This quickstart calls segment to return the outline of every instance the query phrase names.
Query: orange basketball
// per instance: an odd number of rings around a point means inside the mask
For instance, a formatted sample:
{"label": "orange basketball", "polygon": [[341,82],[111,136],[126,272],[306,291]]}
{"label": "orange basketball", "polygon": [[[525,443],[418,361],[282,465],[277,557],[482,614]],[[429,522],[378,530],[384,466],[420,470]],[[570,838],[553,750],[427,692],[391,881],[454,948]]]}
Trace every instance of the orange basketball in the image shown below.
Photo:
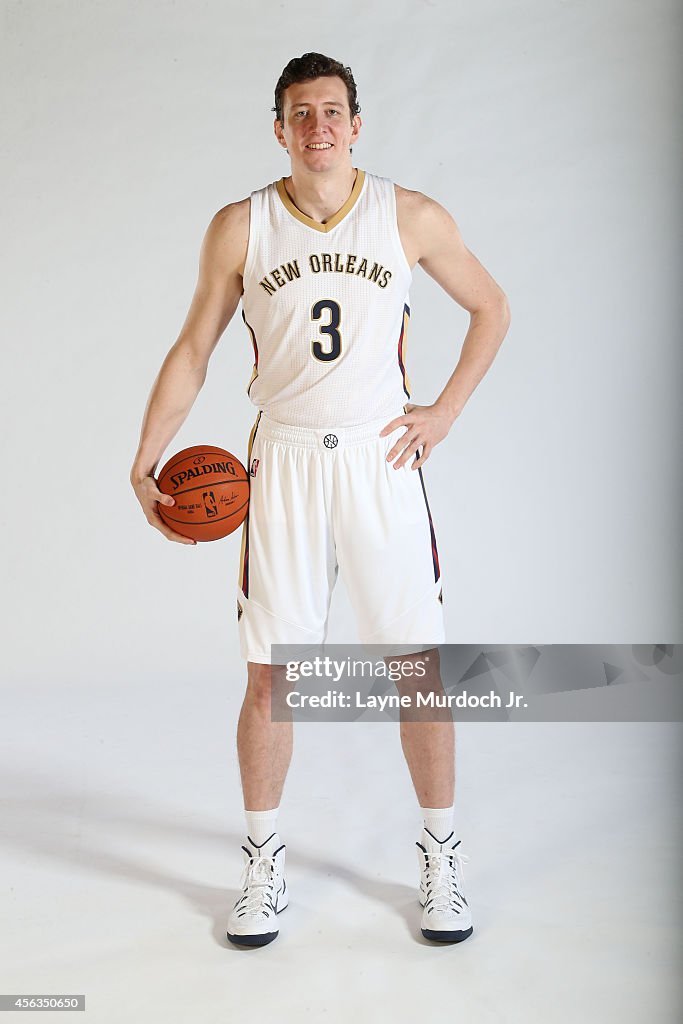
{"label": "orange basketball", "polygon": [[158,510],[165,523],[175,532],[199,541],[211,541],[225,537],[237,529],[246,517],[249,499],[249,480],[245,467],[233,454],[221,448],[208,445],[199,445],[181,450],[165,464],[158,477],[158,489],[175,498],[175,504],[169,506],[158,503]]}

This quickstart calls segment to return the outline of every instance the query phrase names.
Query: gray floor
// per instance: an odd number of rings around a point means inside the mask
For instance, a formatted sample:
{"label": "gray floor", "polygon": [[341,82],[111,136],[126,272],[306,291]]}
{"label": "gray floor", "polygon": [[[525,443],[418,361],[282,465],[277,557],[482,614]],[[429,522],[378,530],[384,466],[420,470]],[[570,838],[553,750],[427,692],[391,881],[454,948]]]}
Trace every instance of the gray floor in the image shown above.
{"label": "gray floor", "polygon": [[277,941],[262,950],[240,950],[227,943],[223,932],[241,873],[242,807],[233,739],[242,685],[211,681],[181,685],[130,679],[112,688],[35,684],[4,693],[2,992],[86,993],[87,1019],[104,1024],[122,1019],[173,1022],[255,1019],[348,1021],[457,1019],[467,1022],[672,1023],[680,1019],[681,894],[679,886],[681,726],[650,724],[465,724],[458,726],[458,830],[469,858],[465,880],[475,922],[475,935],[459,946],[434,946],[420,938],[415,845],[420,821],[394,724],[297,724],[294,759],[281,807],[280,832],[287,846],[290,899]]}

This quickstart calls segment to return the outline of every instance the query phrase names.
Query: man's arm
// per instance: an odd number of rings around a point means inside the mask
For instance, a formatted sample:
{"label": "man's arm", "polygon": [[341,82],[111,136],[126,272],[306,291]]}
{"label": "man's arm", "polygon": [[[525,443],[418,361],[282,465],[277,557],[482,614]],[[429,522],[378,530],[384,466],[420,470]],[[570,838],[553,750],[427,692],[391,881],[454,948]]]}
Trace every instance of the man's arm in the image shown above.
{"label": "man's arm", "polygon": [[456,223],[450,213],[437,202],[421,193],[397,188],[397,211],[400,235],[410,266],[418,263],[456,302],[470,313],[470,323],[456,368],[433,406],[420,407],[408,405],[408,415],[391,421],[382,432],[382,436],[402,424],[409,428],[389,453],[388,462],[403,452],[393,467],[398,469],[421,447],[421,455],[412,463],[413,470],[422,465],[435,445],[443,440],[474,390],[489,368],[507,332],[510,322],[510,310],[506,295],[494,279],[465,245]]}
{"label": "man's arm", "polygon": [[130,480],[148,521],[169,539],[187,543],[195,543],[169,529],[158,514],[157,501],[172,504],[174,500],[158,491],[154,475],[162,454],[185,420],[205,380],[210,357],[237,308],[243,289],[242,277],[249,232],[249,198],[225,207],[214,216],[206,232],[201,248],[198,281],[186,319],[178,338],[166,356],[151,391],[144,414],[139,445],[130,474]]}

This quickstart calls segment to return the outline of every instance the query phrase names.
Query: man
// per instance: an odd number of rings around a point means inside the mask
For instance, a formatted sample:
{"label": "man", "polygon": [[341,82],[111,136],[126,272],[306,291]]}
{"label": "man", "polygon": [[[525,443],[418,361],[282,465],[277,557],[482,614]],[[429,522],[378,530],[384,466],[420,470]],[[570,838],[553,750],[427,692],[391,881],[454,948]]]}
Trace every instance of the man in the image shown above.
{"label": "man", "polygon": [[[275,140],[290,155],[291,175],[221,209],[212,219],[203,242],[198,283],[185,324],[164,362],[148,402],[130,479],[149,523],[174,542],[194,543],[170,531],[159,516],[156,502],[173,503],[157,489],[154,474],[160,458],[186,417],[204,381],[211,354],[242,298],[242,314],[254,348],[254,370],[247,392],[259,411],[247,446],[251,485],[249,513],[243,528],[238,587],[238,628],[249,679],[236,733],[247,825],[242,892],[228,922],[227,937],[239,945],[263,945],[278,936],[277,915],[288,905],[283,845],[276,830],[276,819],[292,749],[292,723],[271,720],[271,696],[282,683],[282,667],[270,663],[272,644],[320,644],[325,640],[331,592],[340,567],[355,610],[363,643],[413,648],[413,660],[430,650],[438,687],[438,644],[444,641],[442,584],[435,534],[421,469],[436,445],[442,441],[490,365],[506,333],[510,318],[506,295],[466,247],[450,214],[432,199],[352,166],[351,153],[362,126],[351,69],[321,54],[310,53],[289,62],[275,87]],[[437,941],[458,942],[472,933],[471,915],[462,888],[462,862],[454,832],[454,727],[450,714],[435,721],[401,721],[401,741],[425,824],[418,847],[423,936]],[[458,364],[438,399],[427,407],[403,403],[410,395],[405,366],[409,284],[417,262],[472,317]]]}

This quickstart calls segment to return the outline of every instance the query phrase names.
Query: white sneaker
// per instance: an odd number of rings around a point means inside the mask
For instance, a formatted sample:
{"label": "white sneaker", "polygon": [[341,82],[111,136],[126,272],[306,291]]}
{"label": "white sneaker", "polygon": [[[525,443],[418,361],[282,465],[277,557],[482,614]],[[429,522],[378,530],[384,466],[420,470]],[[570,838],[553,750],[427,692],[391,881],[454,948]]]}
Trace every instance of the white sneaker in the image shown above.
{"label": "white sneaker", "polygon": [[423,910],[421,929],[423,936],[427,939],[444,942],[459,942],[470,936],[473,930],[471,912],[462,891],[463,865],[469,857],[456,851],[461,841],[453,842],[454,832],[442,844],[425,828],[422,834],[422,842],[417,843],[421,875],[419,900]]}
{"label": "white sneaker", "polygon": [[247,836],[247,845],[241,847],[245,855],[244,869],[240,883],[243,893],[236,902],[228,921],[227,939],[238,945],[261,946],[273,941],[280,931],[275,917],[288,906],[288,895],[284,877],[285,845],[281,843],[278,834],[274,833],[266,842],[258,846]]}

